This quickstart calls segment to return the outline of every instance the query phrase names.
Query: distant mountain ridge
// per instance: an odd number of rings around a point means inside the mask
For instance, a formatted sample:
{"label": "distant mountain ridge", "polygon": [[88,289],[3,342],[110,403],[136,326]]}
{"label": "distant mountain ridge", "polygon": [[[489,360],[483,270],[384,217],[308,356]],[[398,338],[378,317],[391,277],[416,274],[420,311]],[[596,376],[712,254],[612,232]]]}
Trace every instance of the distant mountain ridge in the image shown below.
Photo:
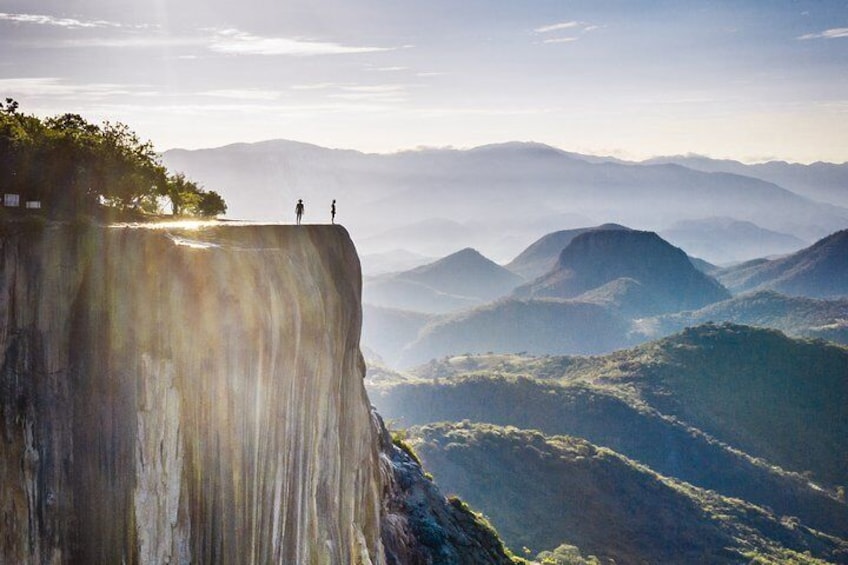
{"label": "distant mountain ridge", "polygon": [[640,327],[647,337],[657,337],[681,331],[686,327],[695,326],[710,322],[725,322],[777,329],[791,336],[800,337],[818,337],[848,346],[848,299],[826,300],[784,295],[772,290],[762,290],[735,296],[730,299],[710,305],[698,310],[664,315],[652,320],[643,321]]}
{"label": "distant mountain ridge", "polygon": [[363,254],[401,248],[424,255],[442,255],[457,247],[457,241],[443,241],[440,248],[420,248],[421,238],[380,236],[396,228],[432,219],[450,220],[470,231],[469,241],[461,242],[494,257],[513,257],[526,243],[552,231],[576,226],[561,223],[563,218],[585,224],[609,222],[658,230],[684,218],[725,217],[754,222],[760,227],[811,241],[846,226],[848,209],[815,201],[758,178],[723,172],[704,172],[672,164],[639,164],[573,154],[539,144],[503,143],[468,150],[427,149],[389,154],[368,154],[285,141],[273,141],[194,151],[174,150],[164,153],[163,162],[172,170],[181,171],[220,193],[228,201],[230,218],[267,221],[293,221],[293,204],[302,197],[306,204],[306,223],[329,222],[329,202],[338,199],[338,221],[348,226]]}
{"label": "distant mountain ridge", "polygon": [[587,231],[620,229],[629,230],[630,228],[616,224],[604,224],[599,226],[566,230],[561,230],[547,234],[539,239],[529,246],[504,267],[522,276],[529,281],[537,278],[549,272],[555,267],[561,253],[575,237]]}
{"label": "distant mountain ridge", "polygon": [[816,162],[811,164],[789,163],[784,161],[772,161],[755,164],[745,164],[735,160],[715,159],[697,155],[655,157],[642,162],[646,164],[666,164],[673,163],[693,169],[708,172],[726,172],[759,178],[777,184],[804,196],[824,202],[828,202],[844,207],[848,207],[848,162],[839,164],[835,163]]}
{"label": "distant mountain ridge", "polygon": [[561,253],[556,266],[547,274],[515,290],[515,296],[523,297],[575,298],[592,291],[596,300],[604,294],[609,302],[620,305],[631,313],[644,315],[700,308],[710,303],[729,298],[730,294],[715,280],[696,269],[683,251],[670,245],[653,232],[614,229],[616,230],[593,230],[577,235]]}
{"label": "distant mountain ridge", "polygon": [[434,319],[421,327],[415,339],[406,344],[399,353],[398,366],[411,367],[436,358],[461,352],[482,353],[489,351],[504,352],[526,351],[535,354],[597,354],[611,351],[627,343],[630,326],[628,320],[600,304],[579,301],[540,299],[529,300],[508,298]]}
{"label": "distant mountain ridge", "polygon": [[521,277],[498,265],[472,248],[465,248],[448,256],[429,264],[414,268],[397,276],[422,283],[449,293],[476,297],[486,300],[491,300],[505,295],[523,281]]}
{"label": "distant mountain ridge", "polygon": [[[652,256],[630,252],[620,245],[597,245],[578,262],[593,276],[579,275],[593,284],[609,281],[571,298],[503,298],[486,305],[482,300],[439,293],[437,304],[445,304],[442,310],[432,310],[429,294],[438,292],[416,281],[393,282],[406,285],[418,304],[408,298],[404,305],[388,305],[372,316],[366,316],[363,338],[388,364],[407,367],[449,354],[528,351],[537,354],[593,354],[607,352],[680,331],[685,327],[710,322],[730,322],[777,329],[797,337],[817,337],[848,345],[848,298],[815,299],[823,293],[821,285],[843,285],[848,277],[845,265],[844,234],[839,232],[804,250],[779,260],[762,259],[724,269],[700,266],[718,275],[740,294],[732,297],[712,280],[691,269],[698,262],[669,245],[653,241],[669,256],[677,274],[663,275],[662,269],[654,269],[653,277],[659,276],[662,293],[652,287],[656,282],[637,280],[638,271],[606,270],[602,278],[596,275],[605,263],[625,254],[628,261],[646,260]],[[774,289],[773,276],[779,281],[806,281],[793,296]],[[663,293],[677,293],[683,298],[694,289],[700,289],[693,300],[669,304]],[[639,232],[619,230],[619,237],[640,237]],[[441,315],[420,315],[402,310],[430,311]],[[744,290],[743,285],[762,286],[763,290]],[[681,284],[689,280],[701,281],[696,285]],[[669,290],[674,280],[681,290]],[[515,290],[523,293],[532,283]],[[647,263],[664,263],[651,258]]]}
{"label": "distant mountain ridge", "polygon": [[727,217],[680,221],[659,232],[662,237],[673,244],[682,248],[689,254],[716,263],[723,264],[795,252],[809,245],[805,241],[791,235],[764,229],[751,222],[737,220]]}
{"label": "distant mountain ridge", "polygon": [[843,230],[825,237],[814,244],[791,255],[773,260],[761,260],[729,268],[716,273],[716,277],[735,293],[755,290],[771,289],[790,295],[818,298],[831,298],[848,297],[848,230]]}
{"label": "distant mountain ridge", "polygon": [[368,304],[433,313],[438,313],[467,308],[507,295],[523,281],[521,277],[498,265],[472,248],[465,248],[438,260],[406,271],[385,275],[367,280],[363,290],[363,301]]}

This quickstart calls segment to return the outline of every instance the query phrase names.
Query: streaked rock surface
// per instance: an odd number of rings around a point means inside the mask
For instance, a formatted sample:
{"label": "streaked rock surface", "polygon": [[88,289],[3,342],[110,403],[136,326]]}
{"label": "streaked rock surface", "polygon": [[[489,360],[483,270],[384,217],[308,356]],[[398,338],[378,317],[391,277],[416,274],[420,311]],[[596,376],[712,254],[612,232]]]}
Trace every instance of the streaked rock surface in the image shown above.
{"label": "streaked rock surface", "polygon": [[381,485],[377,439],[362,379],[364,369],[359,351],[361,277],[356,252],[343,228],[336,226],[242,226],[80,228],[52,226],[0,239],[0,341],[3,357],[0,385],[0,563],[380,563],[385,559],[380,538]]}

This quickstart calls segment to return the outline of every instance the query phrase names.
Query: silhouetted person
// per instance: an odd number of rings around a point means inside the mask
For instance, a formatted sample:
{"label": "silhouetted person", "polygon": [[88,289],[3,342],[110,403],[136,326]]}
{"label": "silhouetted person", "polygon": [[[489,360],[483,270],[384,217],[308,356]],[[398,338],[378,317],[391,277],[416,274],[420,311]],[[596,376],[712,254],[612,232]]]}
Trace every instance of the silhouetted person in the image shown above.
{"label": "silhouetted person", "polygon": [[336,213],[336,199],[332,200],[331,209],[331,224],[334,224],[334,220]]}
{"label": "silhouetted person", "polygon": [[295,211],[296,213],[296,221],[297,225],[301,225],[301,221],[304,211],[304,205],[302,199],[299,199],[296,205]]}

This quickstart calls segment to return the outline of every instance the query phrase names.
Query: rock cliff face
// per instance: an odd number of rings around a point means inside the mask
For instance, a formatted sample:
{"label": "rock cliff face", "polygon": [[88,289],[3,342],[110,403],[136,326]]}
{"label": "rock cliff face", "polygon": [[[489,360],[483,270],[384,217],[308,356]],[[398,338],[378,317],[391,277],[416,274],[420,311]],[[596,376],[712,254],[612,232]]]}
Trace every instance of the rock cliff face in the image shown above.
{"label": "rock cliff face", "polygon": [[386,563],[388,558],[381,537],[393,467],[381,450],[379,418],[373,417],[362,382],[364,367],[359,350],[361,275],[355,250],[343,228],[336,226],[208,226],[197,228],[82,227],[56,226],[0,238],[0,471],[0,563]]}

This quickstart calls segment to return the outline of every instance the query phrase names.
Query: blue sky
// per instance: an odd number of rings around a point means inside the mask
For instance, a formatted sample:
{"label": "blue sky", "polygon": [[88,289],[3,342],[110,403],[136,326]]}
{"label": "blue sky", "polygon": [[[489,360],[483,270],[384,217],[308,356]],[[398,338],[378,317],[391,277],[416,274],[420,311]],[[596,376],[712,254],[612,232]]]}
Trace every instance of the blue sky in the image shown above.
{"label": "blue sky", "polygon": [[27,112],[45,115],[75,111],[96,122],[105,119],[124,121],[159,149],[211,147],[233,142],[285,138],[331,146],[383,152],[422,146],[469,146],[511,140],[534,140],[569,150],[634,158],[689,152],[752,161],[768,159],[848,161],[848,0],[746,2],[525,0],[297,0],[293,1],[151,0],[0,0],[0,95],[15,97]]}

